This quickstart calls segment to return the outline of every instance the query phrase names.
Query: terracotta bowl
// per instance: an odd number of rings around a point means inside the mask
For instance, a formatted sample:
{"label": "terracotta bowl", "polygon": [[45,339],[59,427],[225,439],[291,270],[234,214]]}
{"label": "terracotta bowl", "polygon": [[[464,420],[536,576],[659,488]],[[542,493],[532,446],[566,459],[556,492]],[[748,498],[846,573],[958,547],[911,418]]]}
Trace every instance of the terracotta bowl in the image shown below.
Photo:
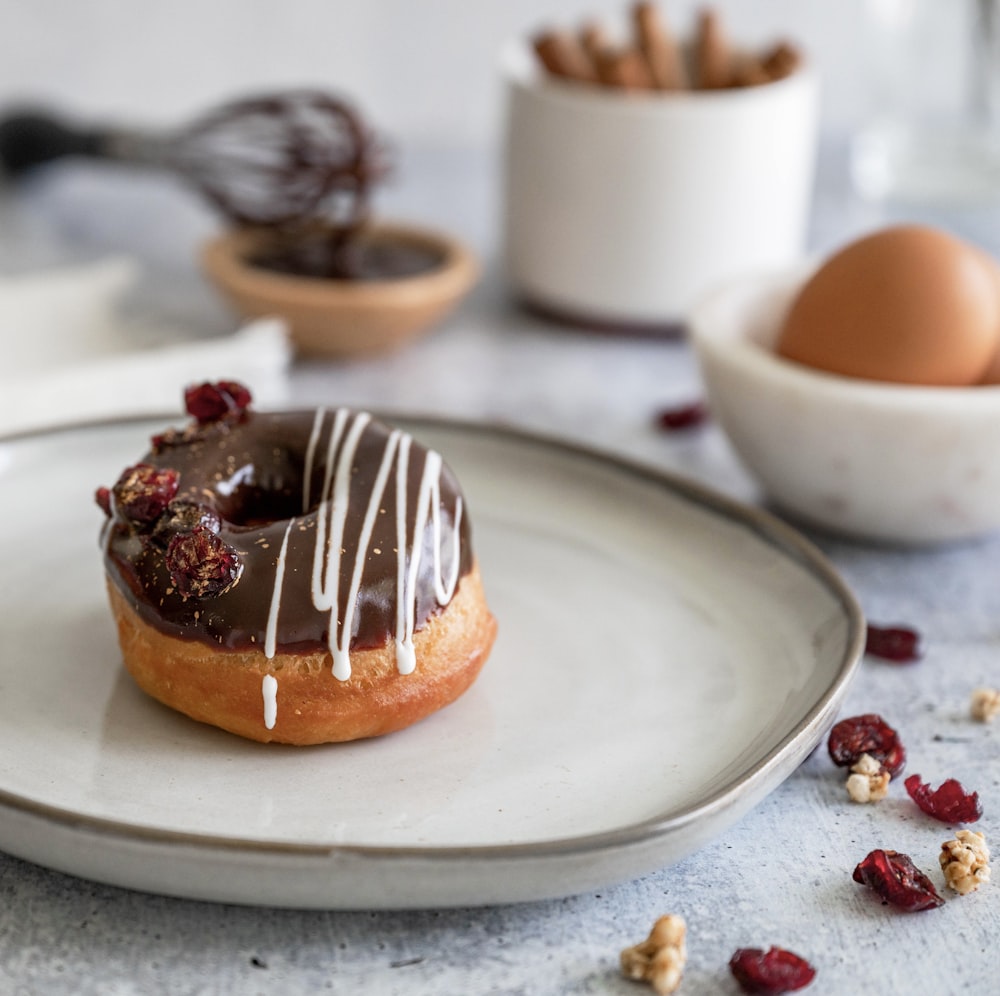
{"label": "terracotta bowl", "polygon": [[287,322],[292,340],[300,354],[339,357],[387,351],[398,347],[425,332],[445,317],[468,292],[480,272],[473,254],[458,241],[439,232],[418,227],[386,224],[372,227],[365,237],[373,242],[389,242],[423,248],[440,255],[442,263],[433,269],[411,276],[356,281],[297,276],[253,266],[247,260],[268,241],[268,233],[250,230],[228,232],[203,246],[201,261],[205,273],[239,314],[248,317],[279,316]]}

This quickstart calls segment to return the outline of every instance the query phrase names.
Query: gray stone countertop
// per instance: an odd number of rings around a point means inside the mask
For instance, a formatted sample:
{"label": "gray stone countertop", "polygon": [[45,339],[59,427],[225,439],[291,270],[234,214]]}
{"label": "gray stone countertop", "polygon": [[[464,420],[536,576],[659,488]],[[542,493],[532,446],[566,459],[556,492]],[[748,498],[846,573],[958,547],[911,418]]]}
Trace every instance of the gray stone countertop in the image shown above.
{"label": "gray stone countertop", "polygon": [[[803,954],[818,968],[812,994],[997,992],[1000,889],[996,883],[930,912],[908,915],[886,908],[850,879],[855,864],[875,846],[907,852],[939,882],[936,853],[952,829],[919,815],[898,784],[884,803],[865,807],[847,801],[841,774],[820,749],[740,822],[674,866],[575,896],[532,904],[413,912],[317,912],[229,906],[148,895],[81,880],[0,854],[0,992],[12,994],[237,994],[274,993],[485,994],[642,993],[618,973],[619,950],[642,939],[658,915],[677,912],[688,922],[689,954],[681,994],[737,993],[725,965],[736,947],[780,945]],[[298,363],[291,374],[295,398],[508,422],[628,455],[688,476],[749,503],[760,497],[715,425],[671,436],[653,428],[657,410],[701,397],[697,368],[685,342],[618,339],[547,326],[514,310],[506,298],[495,260],[495,159],[481,152],[428,149],[412,153],[401,183],[387,191],[382,208],[390,215],[432,221],[464,235],[485,257],[486,277],[458,314],[437,332],[398,355],[346,364]],[[852,587],[870,622],[914,624],[924,637],[924,656],[916,665],[900,666],[865,658],[842,713],[879,712],[892,718],[908,746],[912,770],[936,781],[952,775],[979,790],[986,814],[978,826],[993,845],[1000,806],[1000,727],[968,720],[968,692],[978,685],[1000,685],[1000,539],[931,550],[880,548],[807,532]],[[194,244],[212,225],[186,198],[152,180],[125,178],[119,185],[87,169],[47,178],[5,198],[0,264],[6,271],[117,252],[138,256],[146,274],[129,307],[190,324],[209,335],[226,328],[227,317],[201,283],[192,264]],[[824,155],[812,241],[819,251],[874,221],[848,196],[835,147]],[[974,238],[990,231],[980,215],[953,223]]]}

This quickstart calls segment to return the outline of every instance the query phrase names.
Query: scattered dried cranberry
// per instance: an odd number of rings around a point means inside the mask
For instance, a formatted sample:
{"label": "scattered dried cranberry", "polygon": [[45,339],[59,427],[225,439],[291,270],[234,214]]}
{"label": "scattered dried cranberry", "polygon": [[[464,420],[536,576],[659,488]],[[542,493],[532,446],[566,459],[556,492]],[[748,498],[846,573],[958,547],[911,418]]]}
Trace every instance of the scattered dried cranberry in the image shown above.
{"label": "scattered dried cranberry", "polygon": [[756,994],[780,994],[798,990],[810,984],[815,976],[815,969],[803,958],[780,947],[772,946],[767,950],[746,948],[737,950],[729,961],[730,970],[744,992]]}
{"label": "scattered dried cranberry", "polygon": [[247,388],[235,381],[218,381],[189,386],[185,391],[185,404],[187,412],[200,423],[212,422],[231,416],[243,414],[253,400]]}
{"label": "scattered dried cranberry", "polygon": [[871,852],[856,867],[853,874],[854,881],[868,886],[882,898],[883,902],[909,912],[922,911],[943,905],[943,901],[927,876],[915,867],[909,856],[890,850],[877,849]]}
{"label": "scattered dried cranberry", "polygon": [[978,821],[982,815],[982,808],[977,792],[967,793],[959,782],[953,778],[945,780],[937,789],[932,791],[929,784],[922,782],[919,774],[912,774],[904,782],[907,792],[919,808],[925,813],[945,823],[969,823]]}
{"label": "scattered dried cranberry", "polygon": [[171,468],[159,468],[143,463],[124,470],[113,489],[116,508],[120,509],[124,515],[135,523],[147,525],[155,521],[174,497],[178,489],[179,473]]}
{"label": "scattered dried cranberry", "polygon": [[872,656],[898,663],[909,663],[917,660],[921,657],[920,636],[915,630],[904,626],[884,627],[869,625],[867,631],[865,653]]}
{"label": "scattered dried cranberry", "polygon": [[180,593],[185,597],[207,598],[222,594],[236,582],[243,567],[236,552],[214,533],[204,526],[198,526],[190,532],[175,534],[169,542],[166,553],[166,564],[173,582]]}
{"label": "scattered dried cranberry", "polygon": [[98,505],[109,518],[111,515],[111,490],[102,486],[97,489],[95,493],[95,500]]}
{"label": "scattered dried cranberry", "polygon": [[153,540],[167,545],[174,534],[191,532],[201,526],[217,534],[221,527],[221,518],[212,508],[188,498],[179,498],[170,502],[156,523],[153,533]]}
{"label": "scattered dried cranberry", "polygon": [[867,714],[841,720],[831,730],[828,741],[828,750],[831,758],[838,766],[849,767],[856,763],[862,754],[867,753],[879,762],[891,777],[895,777],[903,768],[906,758],[905,749],[894,731],[879,714]]}
{"label": "scattered dried cranberry", "polygon": [[703,401],[695,401],[690,403],[660,411],[656,416],[655,423],[658,428],[667,431],[673,431],[696,427],[707,421],[709,417],[709,410]]}

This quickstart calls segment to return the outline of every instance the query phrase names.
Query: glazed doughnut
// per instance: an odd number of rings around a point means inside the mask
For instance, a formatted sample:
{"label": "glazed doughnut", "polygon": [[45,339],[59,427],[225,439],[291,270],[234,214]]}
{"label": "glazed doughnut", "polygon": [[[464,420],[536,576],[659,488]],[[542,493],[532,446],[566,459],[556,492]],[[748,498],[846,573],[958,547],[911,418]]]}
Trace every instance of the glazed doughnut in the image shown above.
{"label": "glazed doughnut", "polygon": [[145,693],[192,718],[257,741],[312,744],[376,736],[406,727],[455,700],[472,684],[486,660],[496,633],[472,549],[470,521],[459,485],[440,455],[365,412],[341,408],[269,413],[252,411],[249,392],[238,383],[222,382],[187,389],[189,425],[152,437],[151,450],[110,488],[99,488],[96,497],[107,517],[101,536],[108,591],[125,667]]}

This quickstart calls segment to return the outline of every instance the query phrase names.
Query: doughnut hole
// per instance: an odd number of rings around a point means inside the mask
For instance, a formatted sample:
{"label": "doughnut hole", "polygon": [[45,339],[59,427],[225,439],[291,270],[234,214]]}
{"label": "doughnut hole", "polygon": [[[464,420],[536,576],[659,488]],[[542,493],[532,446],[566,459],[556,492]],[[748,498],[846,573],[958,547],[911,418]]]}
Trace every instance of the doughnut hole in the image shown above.
{"label": "doughnut hole", "polygon": [[[249,463],[240,467],[227,478],[220,479],[215,485],[212,504],[224,521],[234,526],[252,528],[289,519],[304,512],[302,495],[304,468],[286,452],[274,456],[274,461],[265,468]],[[313,511],[318,504],[317,500],[305,511]]]}

